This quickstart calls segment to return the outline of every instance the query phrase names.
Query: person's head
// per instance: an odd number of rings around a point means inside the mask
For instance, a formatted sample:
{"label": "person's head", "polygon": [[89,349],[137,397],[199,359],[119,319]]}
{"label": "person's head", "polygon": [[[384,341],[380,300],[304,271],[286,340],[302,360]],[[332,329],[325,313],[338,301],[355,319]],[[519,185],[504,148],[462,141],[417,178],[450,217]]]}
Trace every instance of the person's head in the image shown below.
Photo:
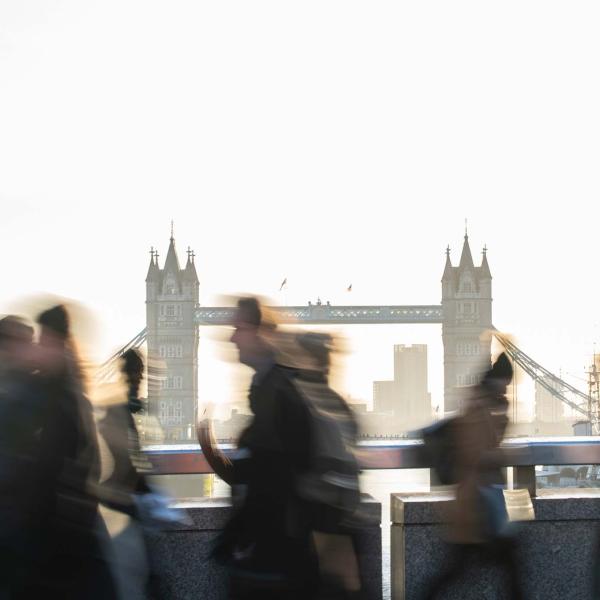
{"label": "person's head", "polygon": [[122,370],[130,386],[136,390],[138,389],[144,373],[144,364],[140,353],[132,348],[125,352],[121,358],[122,362]]}
{"label": "person's head", "polygon": [[39,351],[40,363],[43,371],[59,372],[65,369],[65,352],[70,336],[70,328],[69,317],[66,308],[62,305],[57,305],[43,312],[38,316],[37,321],[40,326],[39,346]]}
{"label": "person's head", "polygon": [[38,317],[37,322],[41,326],[40,339],[40,344],[47,344],[51,345],[55,344],[64,345],[69,336],[70,325],[69,318],[66,308],[62,305],[57,305],[41,313]]}
{"label": "person's head", "polygon": [[507,355],[503,352],[498,357],[490,369],[486,373],[483,378],[481,384],[487,393],[491,407],[501,408],[505,407],[507,403],[506,396],[506,390],[513,377],[513,368]]}
{"label": "person's head", "polygon": [[33,328],[27,324],[25,320],[13,315],[10,315],[0,319],[0,362],[14,369],[27,370],[31,368],[34,360],[33,347]]}
{"label": "person's head", "polygon": [[238,300],[232,323],[234,330],[230,340],[238,349],[240,362],[253,368],[257,368],[271,353],[271,348],[262,335],[265,328],[273,327],[264,323],[263,314],[259,301],[253,297],[245,297]]}

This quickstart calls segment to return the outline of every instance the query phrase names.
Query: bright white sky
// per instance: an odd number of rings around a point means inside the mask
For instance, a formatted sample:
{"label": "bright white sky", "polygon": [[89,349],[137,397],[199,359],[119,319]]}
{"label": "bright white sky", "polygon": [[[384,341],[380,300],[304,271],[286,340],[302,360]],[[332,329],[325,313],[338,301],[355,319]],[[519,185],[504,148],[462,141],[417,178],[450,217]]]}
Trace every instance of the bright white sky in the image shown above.
{"label": "bright white sky", "polygon": [[[0,251],[2,263],[1,311],[19,297],[41,289],[80,299],[97,311],[104,332],[97,348],[102,355],[131,337],[144,326],[144,280],[152,244],[165,256],[172,218],[181,258],[188,244],[196,250],[202,304],[211,304],[220,292],[257,291],[293,305],[320,298],[336,303],[439,303],[445,246],[450,243],[457,262],[467,217],[475,261],[485,242],[494,280],[494,322],[515,335],[522,348],[549,368],[582,374],[600,334],[598,314],[598,201],[600,194],[600,6],[596,1],[412,2],[272,2],[34,1],[4,0],[0,5]],[[441,342],[440,327],[365,328],[347,333],[358,355],[348,364],[348,393],[370,400],[372,380],[392,377],[392,343],[429,342],[431,385],[435,406],[441,399]],[[283,277],[289,279],[285,297],[276,294]]]}

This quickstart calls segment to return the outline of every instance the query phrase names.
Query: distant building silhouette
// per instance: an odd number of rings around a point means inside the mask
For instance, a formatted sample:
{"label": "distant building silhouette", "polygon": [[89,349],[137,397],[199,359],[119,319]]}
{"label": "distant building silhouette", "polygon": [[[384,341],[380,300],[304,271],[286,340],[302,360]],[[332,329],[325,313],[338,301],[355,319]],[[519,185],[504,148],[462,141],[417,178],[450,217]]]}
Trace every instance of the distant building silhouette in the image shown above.
{"label": "distant building silhouette", "polygon": [[394,378],[398,381],[401,410],[405,412],[405,417],[409,427],[421,427],[430,421],[432,416],[431,403],[431,397],[428,388],[427,346],[423,344],[416,344],[411,346],[401,345],[394,346]]}
{"label": "distant building silhouette", "polygon": [[399,404],[398,391],[398,387],[395,380],[373,381],[373,410],[380,414],[387,414],[391,416],[394,416]]}
{"label": "distant building silhouette", "polygon": [[181,269],[176,250],[174,237],[172,233],[163,269],[159,267],[158,252],[151,250],[151,259],[146,279],[146,313],[149,374],[148,389],[148,407],[150,414],[157,416],[164,433],[165,442],[179,442],[194,439],[198,390],[198,328],[195,324],[194,315],[199,299],[199,282],[195,268],[193,251],[188,250],[186,266]]}
{"label": "distant building silhouette", "polygon": [[[527,406],[527,402],[519,400],[508,393],[509,400],[513,406],[511,413],[511,422],[509,426],[510,437],[531,436],[569,436],[574,434],[574,427],[577,421],[582,416],[576,414],[548,391],[540,382],[535,382],[534,412],[532,416]],[[546,380],[549,384],[558,385],[552,380]]]}
{"label": "distant building silhouette", "polygon": [[427,346],[422,344],[413,345],[394,345],[394,379],[390,381],[373,381],[373,407],[376,414],[387,417],[393,424],[394,433],[399,433],[425,425],[431,420],[431,397],[428,391]]}
{"label": "distant building silhouette", "polygon": [[475,267],[471,253],[467,234],[465,234],[459,265],[455,268],[451,263],[449,247],[446,252],[446,263],[442,279],[442,303],[443,317],[442,334],[444,349],[444,408],[446,412],[458,410],[465,393],[461,388],[478,383],[480,375],[491,366],[491,338],[482,339],[484,332],[492,328],[492,278],[487,259],[487,251],[484,247],[482,261],[480,267]]}

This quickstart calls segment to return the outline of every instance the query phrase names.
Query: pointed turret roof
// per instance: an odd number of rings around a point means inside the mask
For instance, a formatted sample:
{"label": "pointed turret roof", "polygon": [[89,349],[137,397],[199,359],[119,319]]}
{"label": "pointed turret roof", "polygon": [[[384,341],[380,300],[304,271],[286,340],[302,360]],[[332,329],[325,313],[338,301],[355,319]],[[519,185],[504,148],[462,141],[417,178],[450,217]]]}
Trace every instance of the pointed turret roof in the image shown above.
{"label": "pointed turret roof", "polygon": [[194,259],[195,259],[195,255],[193,251],[188,247],[187,254],[187,261],[184,273],[184,278],[188,280],[198,283],[199,282],[196,271]]}
{"label": "pointed turret roof", "polygon": [[163,270],[165,272],[171,272],[178,275],[180,270],[180,266],[177,254],[175,247],[175,241],[173,235],[171,235],[169,247]]}
{"label": "pointed turret roof", "polygon": [[478,270],[478,274],[481,279],[492,279],[491,273],[489,267],[487,259],[487,248],[484,245],[482,262],[480,267]]}
{"label": "pointed turret roof", "polygon": [[442,278],[442,281],[447,281],[445,280],[453,279],[455,274],[455,269],[452,265],[450,257],[450,247],[448,246],[446,250],[446,261],[444,270]]}
{"label": "pointed turret roof", "polygon": [[152,246],[150,253],[151,257],[146,278],[146,282],[153,280],[158,280],[160,273],[157,263],[158,254]]}
{"label": "pointed turret roof", "polygon": [[465,232],[463,247],[462,251],[459,265],[459,269],[467,268],[474,268],[474,265],[470,248],[468,240],[468,234]]}

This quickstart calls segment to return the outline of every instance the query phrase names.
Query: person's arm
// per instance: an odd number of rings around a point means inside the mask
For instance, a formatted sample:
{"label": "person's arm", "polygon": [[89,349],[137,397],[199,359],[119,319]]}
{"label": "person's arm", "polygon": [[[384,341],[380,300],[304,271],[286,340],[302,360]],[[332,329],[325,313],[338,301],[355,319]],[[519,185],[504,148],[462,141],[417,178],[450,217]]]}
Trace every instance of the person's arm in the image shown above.
{"label": "person's arm", "polygon": [[289,382],[279,393],[277,404],[280,410],[280,420],[283,446],[288,465],[298,472],[304,471],[308,467],[310,459],[310,433],[308,409],[306,402],[302,399],[296,388]]}
{"label": "person's arm", "polygon": [[203,419],[197,423],[196,431],[198,440],[203,453],[208,463],[216,474],[227,483],[231,486],[234,482],[233,464],[219,449],[214,439],[211,426],[209,419]]}
{"label": "person's arm", "polygon": [[133,517],[137,516],[133,495],[127,491],[121,490],[115,487],[110,487],[102,483],[92,482],[87,484],[87,491],[94,499],[107,508],[120,512]]}

